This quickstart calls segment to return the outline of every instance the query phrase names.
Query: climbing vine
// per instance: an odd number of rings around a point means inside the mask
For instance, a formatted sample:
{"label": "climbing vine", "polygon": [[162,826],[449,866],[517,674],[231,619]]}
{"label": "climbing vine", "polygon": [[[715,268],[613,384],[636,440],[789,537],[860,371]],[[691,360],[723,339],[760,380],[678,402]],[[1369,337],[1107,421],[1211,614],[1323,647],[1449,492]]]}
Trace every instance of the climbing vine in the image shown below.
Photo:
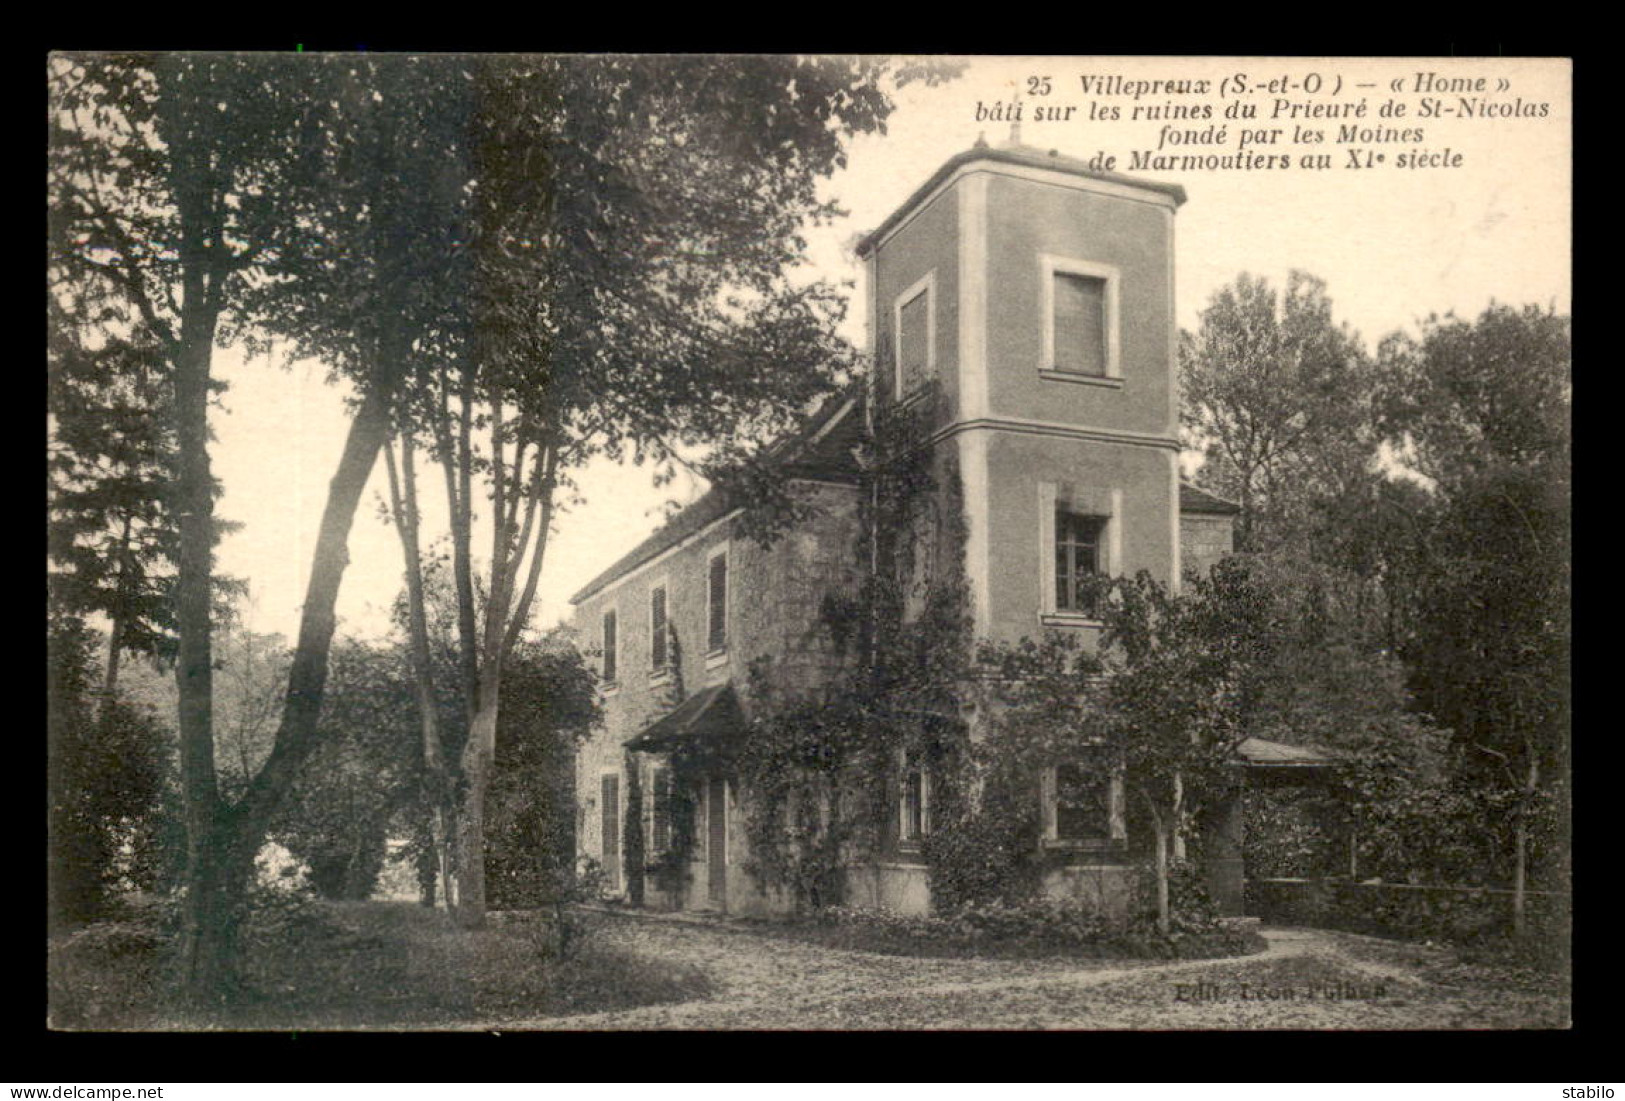
{"label": "climbing vine", "polygon": [[628,900],[635,906],[641,906],[644,900],[646,853],[643,810],[644,804],[642,778],[642,771],[636,754],[629,752],[625,754],[626,796],[626,812],[622,818],[623,828],[622,849],[626,870]]}
{"label": "climbing vine", "polygon": [[[800,910],[842,902],[846,867],[893,854],[901,839],[897,812],[903,761],[933,777],[931,821],[954,824],[966,816],[972,753],[964,690],[972,671],[972,624],[964,565],[965,521],[958,461],[951,450],[930,447],[930,433],[945,422],[942,392],[933,388],[906,404],[887,403],[870,411],[870,429],[861,452],[856,559],[864,567],[859,585],[823,595],[820,615],[831,646],[842,660],[841,674],[807,698],[788,695],[770,660],[758,661],[749,672],[755,719],[734,763],[744,792],[748,793],[745,822],[752,857],[751,870],[763,888],[786,894]],[[931,842],[920,851],[932,869],[953,865],[961,848]]]}

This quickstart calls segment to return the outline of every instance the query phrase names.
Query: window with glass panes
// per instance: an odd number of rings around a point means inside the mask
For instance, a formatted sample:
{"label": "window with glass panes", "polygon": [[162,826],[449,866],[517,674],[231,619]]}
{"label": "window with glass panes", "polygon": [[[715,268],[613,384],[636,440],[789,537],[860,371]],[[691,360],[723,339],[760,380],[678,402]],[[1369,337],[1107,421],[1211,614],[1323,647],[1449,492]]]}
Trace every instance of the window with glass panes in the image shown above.
{"label": "window with glass panes", "polygon": [[1101,572],[1101,537],[1105,522],[1104,518],[1057,510],[1055,518],[1056,611],[1091,614],[1095,611],[1089,579]]}

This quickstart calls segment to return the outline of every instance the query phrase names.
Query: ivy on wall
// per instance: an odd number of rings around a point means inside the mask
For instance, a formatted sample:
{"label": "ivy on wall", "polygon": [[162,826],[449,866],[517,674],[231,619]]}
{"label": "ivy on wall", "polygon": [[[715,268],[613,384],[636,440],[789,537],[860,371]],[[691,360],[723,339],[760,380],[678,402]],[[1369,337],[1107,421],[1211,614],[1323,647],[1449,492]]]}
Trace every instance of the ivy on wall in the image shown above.
{"label": "ivy on wall", "polygon": [[820,613],[830,644],[843,661],[841,675],[807,699],[785,693],[770,659],[752,664],[749,683],[755,718],[734,762],[745,804],[752,873],[765,889],[787,895],[798,910],[841,903],[846,867],[898,854],[900,770],[905,759],[930,775],[929,832],[919,845],[939,904],[1013,895],[1026,866],[1020,858],[1036,837],[1036,787],[1008,781],[973,744],[967,688],[973,681],[974,640],[964,563],[965,527],[963,493],[956,456],[929,446],[930,433],[945,422],[941,389],[930,389],[905,405],[887,403],[872,410],[860,467],[858,542],[853,551],[864,572],[856,588],[824,594]]}

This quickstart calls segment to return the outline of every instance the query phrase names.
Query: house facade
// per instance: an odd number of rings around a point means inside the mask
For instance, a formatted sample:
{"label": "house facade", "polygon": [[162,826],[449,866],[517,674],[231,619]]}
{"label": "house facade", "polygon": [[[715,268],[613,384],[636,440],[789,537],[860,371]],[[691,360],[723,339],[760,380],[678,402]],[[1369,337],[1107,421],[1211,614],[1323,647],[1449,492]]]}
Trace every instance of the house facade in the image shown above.
{"label": "house facade", "polygon": [[[952,553],[963,578],[974,636],[1006,643],[1061,630],[1092,646],[1101,630],[1081,581],[1091,574],[1130,575],[1142,570],[1169,584],[1229,553],[1235,506],[1180,482],[1173,256],[1174,228],[1183,188],[1089,170],[1082,162],[1030,148],[978,146],[949,160],[858,247],[866,268],[873,374],[865,390],[836,398],[780,449],[788,476],[816,506],[813,517],[766,547],[739,534],[740,513],[716,494],[704,496],[575,595],[577,631],[599,662],[608,719],[577,759],[578,836],[581,855],[600,862],[612,891],[640,893],[656,904],[764,915],[785,906],[751,876],[742,791],[723,758],[688,791],[674,792],[661,755],[674,746],[748,735],[761,669],[769,669],[775,690],[807,696],[837,676],[845,658],[824,614],[830,593],[855,593],[862,583],[861,444],[879,414],[930,402],[926,447],[940,486],[952,485],[959,521],[951,544],[939,530],[921,530],[918,564]],[[1120,782],[1084,763],[1060,762],[1035,783],[1046,847],[1055,850],[1043,885],[1047,894],[1088,896],[1107,910],[1126,905],[1132,845]],[[848,869],[847,901],[919,913],[931,907],[930,882],[918,842],[930,831],[930,774],[900,759],[885,853]],[[647,864],[670,850],[680,808],[687,836],[685,889],[658,890],[628,864],[629,815],[633,858]],[[1081,816],[1061,793],[1080,785],[1101,790],[1097,813]]]}

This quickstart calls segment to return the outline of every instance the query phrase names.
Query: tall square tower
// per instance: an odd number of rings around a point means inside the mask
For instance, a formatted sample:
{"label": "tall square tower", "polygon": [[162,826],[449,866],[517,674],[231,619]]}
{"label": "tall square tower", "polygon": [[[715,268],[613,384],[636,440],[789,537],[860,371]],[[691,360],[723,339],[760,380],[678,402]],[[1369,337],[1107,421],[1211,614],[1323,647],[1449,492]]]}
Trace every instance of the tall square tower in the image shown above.
{"label": "tall square tower", "polygon": [[954,457],[963,489],[966,576],[978,635],[1011,641],[1055,628],[1092,632],[1098,627],[1078,580],[1089,573],[1124,575],[1144,570],[1175,585],[1179,576],[1180,488],[1173,264],[1174,216],[1185,197],[1182,187],[1094,171],[1082,161],[1017,145],[995,148],[980,145],[949,160],[858,248],[867,265],[877,402],[908,402],[929,391],[941,394],[941,415],[931,439],[939,450]]}

